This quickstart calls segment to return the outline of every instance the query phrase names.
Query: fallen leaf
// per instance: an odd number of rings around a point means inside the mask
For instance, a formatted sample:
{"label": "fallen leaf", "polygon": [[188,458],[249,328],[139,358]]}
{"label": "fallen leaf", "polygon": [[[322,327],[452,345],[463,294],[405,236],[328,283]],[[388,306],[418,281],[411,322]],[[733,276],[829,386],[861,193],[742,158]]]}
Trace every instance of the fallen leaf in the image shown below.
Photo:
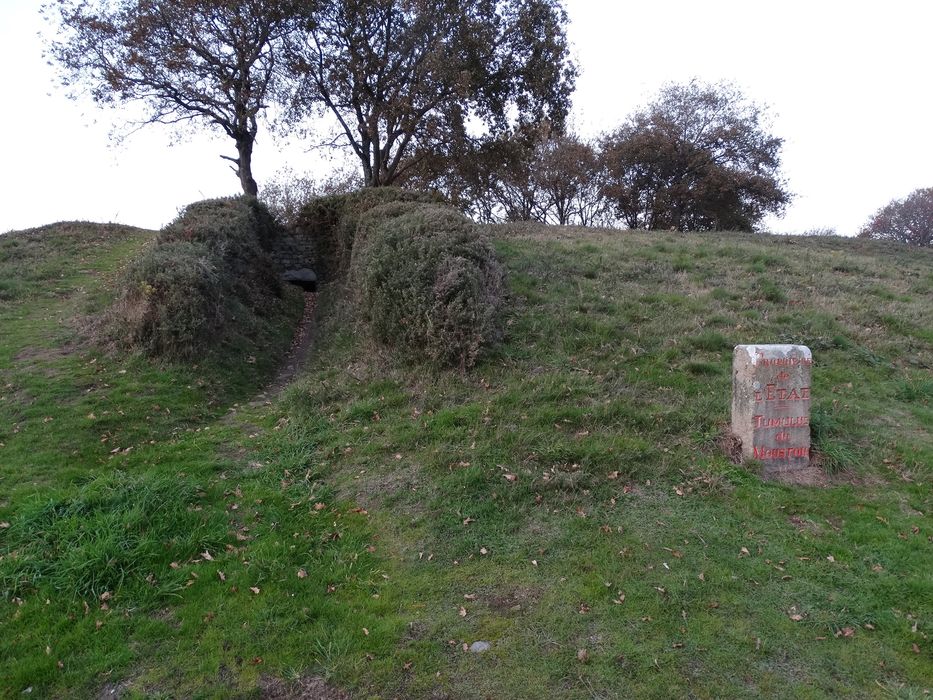
{"label": "fallen leaf", "polygon": [[913,643],[912,646],[912,651],[916,654],[921,654],[919,646],[915,643]]}
{"label": "fallen leaf", "polygon": [[464,606],[460,606],[459,609],[458,613],[460,617],[466,617],[467,615],[467,611]]}
{"label": "fallen leaf", "polygon": [[299,579],[303,579],[307,577],[308,575],[305,569],[304,568],[300,568],[297,572],[297,576]]}
{"label": "fallen leaf", "polygon": [[835,563],[835,560],[833,556],[831,555],[830,555],[826,557],[827,561],[828,561],[831,563]]}
{"label": "fallen leaf", "polygon": [[476,520],[470,517],[468,517],[463,520],[463,525],[466,526],[472,523]]}
{"label": "fallen leaf", "polygon": [[203,551],[200,556],[205,560],[209,561],[213,561],[213,557],[212,556],[208,551]]}
{"label": "fallen leaf", "polygon": [[315,503],[314,508],[315,511],[320,511],[325,509],[326,505],[321,502],[317,502],[319,503]]}
{"label": "fallen leaf", "polygon": [[610,480],[614,480],[618,479],[620,475],[620,471],[613,471],[607,474],[607,479]]}
{"label": "fallen leaf", "polygon": [[793,621],[798,622],[803,620],[804,619],[802,615],[795,613],[796,614],[792,614],[788,617]]}
{"label": "fallen leaf", "polygon": [[5,521],[4,522],[0,522],[0,529],[6,529],[10,528],[10,523]]}
{"label": "fallen leaf", "polygon": [[484,547],[481,547],[480,552],[480,554],[485,556],[486,555],[488,554],[488,549]]}
{"label": "fallen leaf", "polygon": [[518,478],[517,475],[509,473],[510,474],[505,474],[504,477],[508,482],[512,483],[516,482]]}
{"label": "fallen leaf", "polygon": [[744,555],[745,556],[749,556],[750,554],[749,550],[745,547],[743,545],[740,550],[740,556]]}
{"label": "fallen leaf", "polygon": [[851,627],[846,627],[842,629],[842,636],[848,638],[855,637],[855,629]]}
{"label": "fallen leaf", "polygon": [[112,592],[106,591],[100,595],[100,600],[102,601],[106,601],[111,600],[113,596]]}
{"label": "fallen leaf", "polygon": [[222,581],[220,582],[224,582],[226,581],[226,577],[225,573],[221,570],[218,570],[217,572],[218,578]]}
{"label": "fallen leaf", "polygon": [[369,636],[369,631],[367,628],[363,627],[362,630],[365,636]]}
{"label": "fallen leaf", "polygon": [[474,601],[477,599],[477,595],[472,593],[468,593],[463,596],[465,600]]}
{"label": "fallen leaf", "polygon": [[250,587],[249,589],[253,594],[258,595],[260,592],[260,588],[256,587]]}
{"label": "fallen leaf", "polygon": [[180,564],[177,562],[171,562],[169,567],[176,570],[180,568]]}
{"label": "fallen leaf", "polygon": [[577,659],[582,663],[587,663],[589,659],[588,651],[584,648],[577,651]]}

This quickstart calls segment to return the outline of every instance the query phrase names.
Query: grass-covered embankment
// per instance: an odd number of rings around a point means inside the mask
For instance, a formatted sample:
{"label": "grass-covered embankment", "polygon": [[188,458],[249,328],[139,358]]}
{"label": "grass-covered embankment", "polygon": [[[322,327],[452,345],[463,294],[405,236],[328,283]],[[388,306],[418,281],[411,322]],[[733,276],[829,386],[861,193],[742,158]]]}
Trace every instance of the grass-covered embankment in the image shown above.
{"label": "grass-covered embankment", "polygon": [[[41,577],[4,601],[0,657],[13,696],[29,686],[59,697],[121,684],[147,695],[230,697],[301,689],[319,676],[362,697],[670,697],[674,696],[919,697],[933,685],[933,566],[930,481],[933,462],[933,262],[929,253],[855,241],[531,229],[492,229],[509,276],[512,303],[503,343],[470,373],[431,370],[405,362],[362,339],[326,289],[317,347],[307,374],[272,405],[241,408],[233,421],[212,419],[232,394],[210,393],[217,366],[203,363],[180,396],[158,397],[164,418],[146,403],[120,403],[122,431],[141,436],[163,420],[167,434],[153,446],[122,440],[116,458],[94,429],[79,434],[76,422],[109,410],[29,394],[45,406],[20,421],[20,433],[0,435],[5,484],[19,484],[0,505],[4,576],[24,541],[41,533],[80,545],[83,513],[120,513],[123,530],[155,542],[120,579],[87,586],[69,546],[46,547]],[[803,342],[814,350],[814,440],[832,477],[820,488],[766,483],[726,459],[719,444],[729,405],[731,347],[738,342]],[[17,388],[68,361],[58,382],[86,402],[150,367],[23,356],[19,340],[2,381],[13,385],[0,409],[9,412]],[[4,319],[31,313],[30,332],[48,334],[66,297],[7,304]],[[70,460],[58,443],[83,434],[71,471],[43,470],[26,445],[44,449],[62,465]],[[131,503],[166,502],[135,529]],[[179,491],[167,499],[152,497],[115,478]],[[78,371],[108,367],[89,395]],[[186,386],[188,370],[174,369],[185,380],[160,384],[154,372],[139,387]],[[483,655],[462,650],[478,639],[492,643]],[[22,438],[23,430],[56,430],[50,438]],[[66,332],[47,342],[66,348]]]}

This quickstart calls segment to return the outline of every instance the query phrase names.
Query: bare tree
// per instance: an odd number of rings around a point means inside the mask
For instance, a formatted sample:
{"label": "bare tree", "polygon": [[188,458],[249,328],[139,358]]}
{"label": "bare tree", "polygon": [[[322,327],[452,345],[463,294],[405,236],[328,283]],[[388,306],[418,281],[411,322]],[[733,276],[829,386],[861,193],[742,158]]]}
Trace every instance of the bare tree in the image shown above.
{"label": "bare tree", "polygon": [[933,246],[933,188],[917,189],[904,199],[893,201],[875,213],[859,233],[859,237],[900,242],[921,247]]}
{"label": "bare tree", "polygon": [[294,14],[294,3],[271,0],[120,0],[116,2],[81,0],[60,0],[45,6],[44,11],[57,21],[62,36],[51,44],[49,52],[62,69],[66,84],[88,86],[94,99],[100,104],[142,103],[146,109],[145,123],[177,124],[191,122],[221,131],[234,140],[237,156],[221,156],[232,162],[244,193],[256,196],[258,187],[252,173],[252,155],[258,129],[257,120],[265,109],[278,64],[278,51]]}

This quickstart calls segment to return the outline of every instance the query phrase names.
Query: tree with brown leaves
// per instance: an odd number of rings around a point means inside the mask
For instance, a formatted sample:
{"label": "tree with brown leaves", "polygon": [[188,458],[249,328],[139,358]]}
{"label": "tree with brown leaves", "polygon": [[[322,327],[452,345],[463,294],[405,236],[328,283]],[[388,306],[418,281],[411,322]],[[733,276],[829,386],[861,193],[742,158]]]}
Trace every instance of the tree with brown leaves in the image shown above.
{"label": "tree with brown leaves", "polygon": [[614,205],[617,214],[630,228],[692,230],[752,230],[767,213],[782,214],[791,197],[780,174],[780,152],[783,140],[769,133],[766,116],[762,108],[746,100],[739,90],[727,84],[708,85],[694,81],[684,85],[668,85],[646,109],[636,113],[621,127],[603,139],[601,150],[605,176],[603,193]]}
{"label": "tree with brown leaves", "polygon": [[904,199],[893,201],[875,213],[859,233],[858,237],[899,242],[917,246],[933,246],[933,188],[917,189]]}

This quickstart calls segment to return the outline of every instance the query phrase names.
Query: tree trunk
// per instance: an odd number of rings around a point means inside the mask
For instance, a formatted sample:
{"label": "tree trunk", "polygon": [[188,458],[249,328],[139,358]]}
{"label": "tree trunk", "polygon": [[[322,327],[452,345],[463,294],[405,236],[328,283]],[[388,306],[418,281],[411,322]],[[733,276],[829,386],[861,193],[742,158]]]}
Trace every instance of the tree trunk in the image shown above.
{"label": "tree trunk", "polygon": [[252,173],[251,162],[254,141],[252,137],[246,137],[248,138],[238,139],[236,144],[238,153],[237,168],[237,174],[239,177],[244,194],[254,197],[258,195],[258,187]]}

